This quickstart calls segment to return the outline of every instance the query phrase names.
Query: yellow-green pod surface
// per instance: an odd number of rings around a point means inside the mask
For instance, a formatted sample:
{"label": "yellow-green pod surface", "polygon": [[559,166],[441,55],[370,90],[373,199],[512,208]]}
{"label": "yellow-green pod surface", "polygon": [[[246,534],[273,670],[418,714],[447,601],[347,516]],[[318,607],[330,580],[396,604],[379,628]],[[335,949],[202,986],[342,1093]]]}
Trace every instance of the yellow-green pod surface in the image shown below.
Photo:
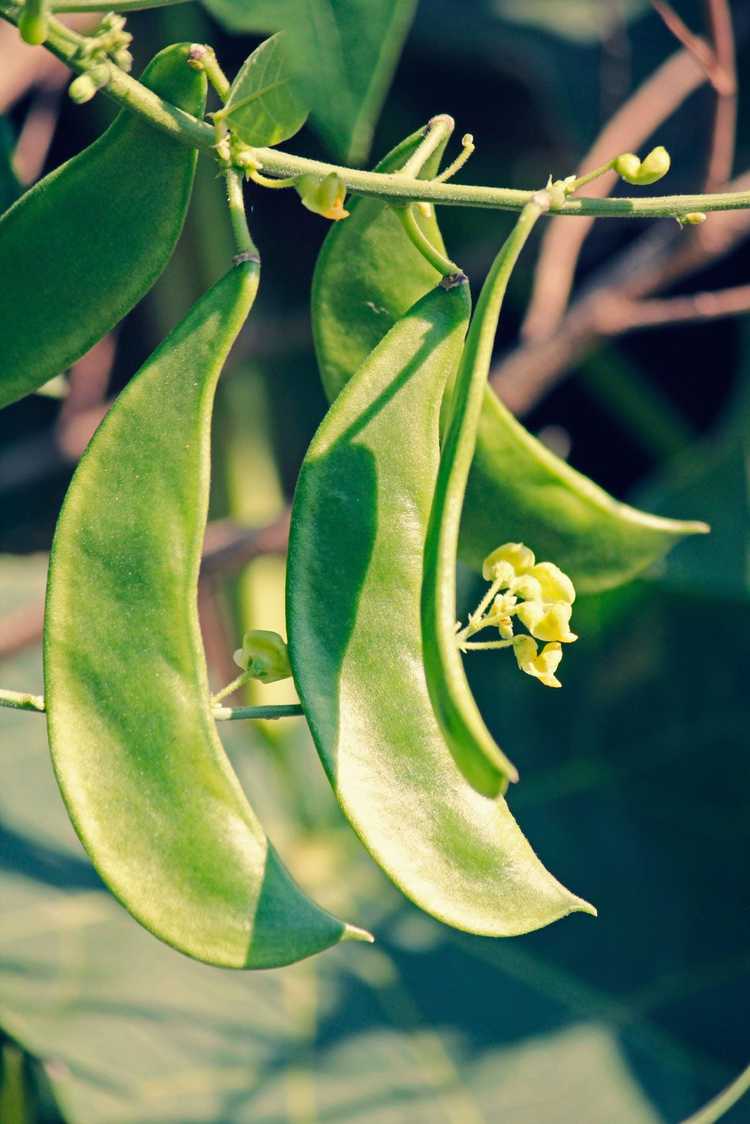
{"label": "yellow-green pod surface", "polygon": [[467,284],[432,290],[393,326],[331,407],[308,450],[295,492],[288,564],[287,615],[290,654],[296,685],[324,766],[342,808],[375,860],[414,903],[446,923],[479,934],[509,936],[539,928],[575,910],[594,911],[556,881],[537,858],[503,799],[489,800],[472,788],[457,767],[436,720],[425,682],[419,607],[426,531],[439,465],[439,412],[446,381],[458,365],[469,313]]}
{"label": "yellow-green pod surface", "polygon": [[281,863],[245,797],[215,731],[196,607],[196,590],[208,501],[211,415],[215,387],[223,362],[252,305],[259,277],[256,263],[238,264],[201,299],[129,384],[96,434],[73,479],[58,524],[51,557],[45,627],[45,681],[50,745],[56,774],[73,824],[103,879],[135,918],[160,938],[196,959],[225,967],[265,968],[297,961],[358,933],[323,911],[303,895]]}
{"label": "yellow-green pod surface", "polygon": [[[547,450],[509,412],[488,387],[482,408],[476,447],[463,508],[459,549],[461,559],[480,572],[483,559],[502,541],[523,541],[539,556],[553,561],[569,574],[580,592],[606,589],[628,580],[659,559],[685,535],[706,530],[705,524],[672,520],[646,514],[613,499],[605,491]],[[395,215],[378,198],[354,198],[348,204],[351,217],[332,226],[321,250],[314,275],[312,309],[315,343],[324,389],[331,402],[398,318],[440,278],[411,243]],[[393,172],[401,167],[413,149],[416,138],[410,138],[382,160],[377,170]],[[435,218],[418,217],[433,244],[443,247]]]}
{"label": "yellow-green pod surface", "polygon": [[[152,127],[132,112],[122,111],[107,131],[87,149],[45,177],[19,199],[0,220],[0,408],[32,392],[73,363],[120,320],[147,293],[167,265],[183,225],[193,185],[197,152]],[[169,102],[199,117],[205,112],[206,74],[187,66],[188,44],[175,44],[160,52],[144,71],[141,81]]]}

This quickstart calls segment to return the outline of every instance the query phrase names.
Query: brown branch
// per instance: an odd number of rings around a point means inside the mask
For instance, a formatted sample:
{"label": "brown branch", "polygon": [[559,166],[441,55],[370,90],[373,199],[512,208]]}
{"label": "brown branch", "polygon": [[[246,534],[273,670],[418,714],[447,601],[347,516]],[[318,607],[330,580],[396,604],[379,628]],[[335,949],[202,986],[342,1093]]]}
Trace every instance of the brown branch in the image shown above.
{"label": "brown branch", "polygon": [[735,46],[731,12],[727,0],[706,0],[708,18],[716,66],[716,74],[721,76],[721,82],[713,80],[716,97],[711,145],[706,176],[706,192],[714,191],[730,177],[733,168],[736,137],[737,107],[737,79]]}
{"label": "brown branch", "polygon": [[[632,95],[605,127],[581,163],[580,174],[595,168],[621,152],[638,148],[706,79],[705,70],[688,50],[682,49],[665,61]],[[566,223],[561,219],[549,219],[542,240],[532,295],[522,331],[527,340],[539,340],[549,337],[559,324],[569,299],[580,249],[592,225],[592,219],[581,218],[575,223]],[[616,173],[608,173],[587,186],[587,194],[600,197],[609,194],[617,179]]]}
{"label": "brown branch", "polygon": [[664,0],[651,0],[651,5],[675,39],[691,54],[703,69],[707,78],[716,89],[717,80],[721,84],[722,77],[719,73],[715,51],[703,38],[693,33],[673,7]]}
{"label": "brown branch", "polygon": [[676,297],[636,301],[623,297],[614,296],[608,301],[602,300],[599,311],[597,327],[598,333],[603,336],[621,335],[631,331],[682,323],[708,321],[745,314],[750,311],[750,285],[740,285],[716,291],[707,291]]}

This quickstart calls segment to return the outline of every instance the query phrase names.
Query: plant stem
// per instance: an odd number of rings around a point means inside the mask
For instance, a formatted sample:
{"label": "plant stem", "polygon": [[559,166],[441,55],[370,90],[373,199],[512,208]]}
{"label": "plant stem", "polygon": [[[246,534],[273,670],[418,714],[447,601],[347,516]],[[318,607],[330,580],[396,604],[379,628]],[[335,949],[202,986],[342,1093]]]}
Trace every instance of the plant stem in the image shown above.
{"label": "plant stem", "polygon": [[246,683],[249,679],[247,671],[242,671],[239,675],[228,684],[217,692],[211,696],[211,703],[215,706],[225,698],[233,693]]}
{"label": "plant stem", "polygon": [[[218,721],[252,719],[275,719],[304,716],[301,704],[281,704],[277,705],[266,705],[231,708],[212,705],[213,718]],[[0,688],[0,706],[40,714],[45,712],[45,704],[44,697],[26,692],[17,692]],[[225,689],[211,702],[223,697],[229,692]],[[233,689],[234,684],[228,686]]]}
{"label": "plant stem", "polygon": [[237,255],[243,260],[247,260],[252,257],[259,261],[259,253],[252,238],[247,222],[244,203],[243,182],[243,173],[237,169],[232,167],[225,170],[227,194],[227,200]]}
{"label": "plant stem", "polygon": [[219,63],[213,47],[202,44],[192,44],[190,51],[190,58],[199,68],[204,70],[209,83],[223,103],[228,99],[231,85]]}
{"label": "plant stem", "polygon": [[45,709],[43,696],[36,695],[26,692],[17,692],[0,688],[0,707],[4,707],[38,713],[43,713]]}
{"label": "plant stem", "polygon": [[260,719],[278,719],[288,717],[300,717],[305,715],[301,704],[279,704],[277,705],[263,705],[232,708],[215,707],[213,714],[214,719],[218,721],[229,720]]}
{"label": "plant stem", "polygon": [[[256,153],[265,171],[281,177],[296,177],[309,173],[322,178],[333,172],[342,179],[348,191],[357,194],[381,197],[390,202],[429,202],[433,204],[519,211],[534,198],[535,191],[494,187],[432,182],[408,177],[400,173],[375,173],[314,160],[268,148],[256,148]],[[581,217],[626,218],[678,217],[694,211],[709,212],[750,208],[750,191],[670,196],[601,198],[570,198],[548,210],[550,214]],[[103,90],[118,103],[140,114],[152,124],[184,144],[208,151],[214,147],[215,135],[212,126],[165,101],[115,65],[110,63],[110,78]],[[77,72],[84,72],[92,67],[91,61],[80,57],[72,35],[61,30],[62,24],[51,18],[45,47]],[[17,25],[21,9],[0,0],[0,17]]]}
{"label": "plant stem", "polygon": [[174,5],[185,2],[185,0],[112,0],[108,2],[104,0],[52,0],[49,10],[62,13],[87,12],[123,12],[134,11]]}
{"label": "plant stem", "polygon": [[393,208],[410,240],[415,247],[432,266],[445,277],[462,273],[460,267],[441,253],[431,242],[419,225],[412,205],[404,207],[400,206]]}
{"label": "plant stem", "polygon": [[714,1124],[732,1107],[737,1103],[744,1094],[750,1090],[750,1064],[721,1092],[701,1109],[682,1122],[685,1124]]}
{"label": "plant stem", "polygon": [[422,140],[400,170],[399,174],[408,178],[416,178],[426,162],[439,146],[445,142],[451,135],[455,126],[454,118],[446,114],[434,116],[427,124]]}

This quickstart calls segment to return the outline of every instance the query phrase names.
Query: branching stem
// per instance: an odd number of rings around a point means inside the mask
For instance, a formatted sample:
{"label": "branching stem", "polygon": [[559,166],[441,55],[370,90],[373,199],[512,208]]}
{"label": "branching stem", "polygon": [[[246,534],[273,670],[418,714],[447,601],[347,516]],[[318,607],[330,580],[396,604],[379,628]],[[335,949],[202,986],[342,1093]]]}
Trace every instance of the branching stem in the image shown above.
{"label": "branching stem", "polygon": [[[296,177],[307,173],[322,177],[334,172],[342,179],[348,191],[357,194],[382,197],[391,202],[428,202],[433,204],[519,211],[535,196],[535,191],[426,181],[399,173],[379,173],[349,168],[267,148],[254,149],[266,172],[282,177]],[[695,211],[709,212],[750,208],[750,191],[705,194],[607,198],[570,198],[549,209],[551,214],[605,218],[638,218],[677,217]],[[215,135],[211,125],[168,103],[112,63],[110,78],[103,90],[117,102],[142,115],[153,125],[183,143],[208,151],[213,150]],[[46,47],[74,70],[84,73],[92,63],[80,54],[75,34],[51,17]],[[0,0],[0,17],[17,25],[21,8]]]}
{"label": "branching stem", "polygon": [[[301,704],[292,704],[264,705],[232,708],[213,705],[213,716],[216,721],[259,719],[275,719],[304,716]],[[44,697],[26,692],[17,692],[0,688],[0,706],[40,714],[45,713],[45,704]],[[212,702],[226,693],[221,691]]]}

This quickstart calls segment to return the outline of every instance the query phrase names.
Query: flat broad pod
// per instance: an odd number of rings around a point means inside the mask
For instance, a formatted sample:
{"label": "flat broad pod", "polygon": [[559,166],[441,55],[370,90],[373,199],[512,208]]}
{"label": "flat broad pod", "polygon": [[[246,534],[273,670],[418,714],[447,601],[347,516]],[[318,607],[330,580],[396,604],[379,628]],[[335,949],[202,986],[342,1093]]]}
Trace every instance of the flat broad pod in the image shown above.
{"label": "flat broad pod", "polygon": [[[128,111],[122,111],[104,134],[88,148],[44,178],[22,196],[0,219],[0,355],[0,408],[26,396],[72,364],[125,316],[152,287],[169,261],[183,225],[192,190],[197,153]],[[205,111],[206,75],[186,65],[190,46],[177,43],[159,52],[145,70],[140,81],[167,101],[198,117]],[[72,304],[60,298],[70,293]]]}
{"label": "flat broad pod", "polygon": [[290,656],[296,684],[320,756],[341,807],[371,854],[401,890],[425,911],[457,928],[484,935],[509,936],[539,928],[573,911],[596,912],[586,902],[569,892],[544,868],[520,830],[503,798],[488,799],[476,791],[459,771],[435,717],[425,681],[419,608],[426,532],[439,466],[439,416],[445,385],[459,361],[469,314],[468,284],[460,275],[431,290],[390,329],[331,407],[312,442],[301,469],[294,500],[288,564],[287,617]]}
{"label": "flat broad pod", "polygon": [[258,285],[258,262],[242,261],[205,294],[127,386],[95,436],[72,481],[59,520],[52,551],[46,608],[44,655],[49,738],[56,775],[72,821],[101,877],[135,918],[158,937],[194,958],[228,968],[266,968],[297,961],[346,939],[368,936],[322,911],[301,892],[283,866],[246,799],[215,731],[196,605],[197,582],[208,503],[211,415],[215,388],[223,363],[252,305]]}
{"label": "flat broad pod", "polygon": [[[579,592],[602,590],[626,582],[659,559],[686,535],[706,531],[704,523],[678,521],[647,514],[612,498],[604,490],[549,451],[514,418],[490,388],[486,386],[462,515],[459,558],[480,573],[484,558],[503,540],[525,541],[539,557],[553,559],[572,578]],[[386,203],[374,198],[353,198],[349,204],[350,217],[329,230],[315,269],[312,297],[312,315],[316,350],[323,386],[331,402],[396,320],[439,279],[439,274],[413,245]],[[410,154],[406,140],[379,163],[378,171],[396,171]],[[443,247],[432,209],[418,219],[434,247]]]}
{"label": "flat broad pod", "polygon": [[471,784],[489,798],[506,791],[509,781],[518,780],[517,770],[496,743],[479,712],[465,674],[456,636],[456,564],[461,516],[499,314],[511,271],[527,238],[542,211],[532,203],[523,210],[513,230],[499,252],[485,282],[471,323],[450,396],[450,419],[445,436],[425,545],[421,608],[426,682],[436,715],[455,760]]}

